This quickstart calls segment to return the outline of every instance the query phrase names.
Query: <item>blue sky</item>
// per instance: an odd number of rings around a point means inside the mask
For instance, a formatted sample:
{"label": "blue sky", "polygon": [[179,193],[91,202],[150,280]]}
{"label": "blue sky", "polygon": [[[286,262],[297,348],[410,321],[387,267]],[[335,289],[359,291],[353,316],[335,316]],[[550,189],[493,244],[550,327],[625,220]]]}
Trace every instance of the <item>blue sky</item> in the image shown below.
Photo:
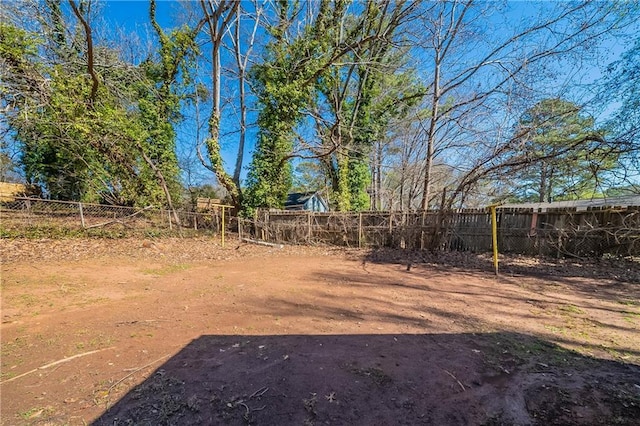
{"label": "blue sky", "polygon": [[[108,23],[134,33],[143,39],[153,33],[149,22],[149,2],[145,0],[138,1],[122,0],[102,1],[103,12],[102,16]],[[178,154],[184,166],[193,169],[184,172],[184,177],[187,184],[196,183],[214,183],[215,180],[212,173],[200,166],[195,152],[194,143],[196,136],[196,127],[193,108],[187,108],[183,111],[186,119],[179,126],[177,130],[178,134],[177,148]],[[156,17],[160,25],[167,30],[175,26],[175,17],[180,14],[182,7],[181,3],[176,1],[157,1]],[[232,136],[221,139],[222,155],[228,172],[232,173],[237,153],[237,142]],[[246,152],[253,148],[253,143],[255,139],[255,130],[248,131],[248,146],[245,150],[245,165],[242,175],[243,179],[246,175],[246,167],[251,158]],[[201,113],[200,120],[205,123],[208,116],[209,110],[205,108]],[[201,72],[200,78],[204,84],[208,84],[208,77],[205,73]],[[230,130],[224,127],[225,119],[223,114],[222,134]],[[202,55],[208,55],[207,47],[203,47]],[[199,4],[194,4],[199,10]],[[202,131],[200,137],[205,137]]]}
{"label": "blue sky", "polygon": [[[102,2],[103,11],[102,16],[109,23],[124,29],[144,39],[149,36],[149,1],[127,1],[111,0]],[[185,121],[178,129],[178,152],[183,159],[187,158],[197,163],[194,153],[194,141],[196,132],[194,124],[193,110],[185,110]],[[627,48],[624,44],[615,40],[610,40],[604,46],[605,57],[600,63],[581,73],[584,80],[593,80],[599,78],[604,66],[618,57]],[[508,17],[514,24],[522,20],[526,21],[535,15],[535,11],[540,2],[512,1],[509,5]],[[168,29],[174,25],[174,18],[179,12],[182,6],[178,1],[157,1],[157,18],[161,26]],[[233,135],[222,139],[222,153],[228,172],[232,172],[232,168],[235,162],[236,152],[236,143]],[[213,182],[213,174],[196,165],[194,181]],[[255,129],[249,133],[247,141],[248,145],[245,155],[245,175],[247,165],[250,161],[250,152],[255,140]],[[221,130],[223,134],[230,130],[223,121]],[[205,110],[200,118],[205,121],[209,112]],[[207,84],[207,78],[204,74],[201,81]],[[203,55],[207,55],[207,47],[203,47]],[[496,11],[496,23],[501,19]],[[249,120],[255,121],[254,113]],[[503,20],[500,25],[506,25]],[[554,2],[547,2],[549,6]],[[610,110],[612,106],[605,108]]]}
{"label": "blue sky", "polygon": [[[128,0],[110,0],[101,2],[104,8],[104,15],[107,20],[134,31],[149,24],[149,2],[145,0],[134,1]],[[173,1],[157,1],[157,18],[159,22],[163,27],[167,27],[171,25],[173,13],[180,7],[180,3]]]}

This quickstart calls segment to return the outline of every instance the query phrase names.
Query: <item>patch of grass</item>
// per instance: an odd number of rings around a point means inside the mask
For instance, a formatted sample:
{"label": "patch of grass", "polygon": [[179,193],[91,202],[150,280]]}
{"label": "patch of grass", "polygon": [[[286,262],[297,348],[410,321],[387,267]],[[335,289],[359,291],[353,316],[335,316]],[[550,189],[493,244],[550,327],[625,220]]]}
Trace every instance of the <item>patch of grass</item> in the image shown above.
{"label": "patch of grass", "polygon": [[6,372],[7,371],[0,373],[0,381],[5,382],[3,381],[11,379],[17,375],[17,373],[12,371]]}
{"label": "patch of grass", "polygon": [[544,328],[548,330],[554,334],[559,334],[566,335],[566,330],[565,328],[549,325],[545,325]]}
{"label": "patch of grass", "polygon": [[54,225],[40,224],[42,225],[36,225],[17,228],[12,228],[0,227],[0,238],[25,238],[30,239],[53,238],[67,238],[80,237],[78,229],[71,229]]}
{"label": "patch of grass", "polygon": [[120,227],[110,227],[83,229],[78,225],[78,227],[74,227],[60,223],[42,223],[37,225],[12,227],[8,226],[0,226],[0,239],[5,238],[16,238],[37,239],[48,238],[61,239],[94,238],[119,239],[133,237],[156,238],[167,238],[174,237],[181,234],[184,237],[191,237],[212,236],[216,233],[206,230],[198,230],[182,229],[180,232],[176,229],[172,230],[166,229],[127,229]]}
{"label": "patch of grass", "polygon": [[37,341],[41,344],[47,346],[52,346],[58,343],[59,335],[56,334],[52,336],[46,336],[41,333],[38,333],[34,335],[33,334],[32,338]]}
{"label": "patch of grass", "polygon": [[94,337],[88,341],[88,346],[91,348],[99,348],[106,347],[111,345],[116,342],[115,341],[112,337],[101,333],[100,335]]}
{"label": "patch of grass", "polygon": [[97,349],[109,346],[113,343],[113,339],[112,339],[101,334],[101,335],[93,338],[87,341],[81,341],[76,343],[74,347],[78,350],[89,349]]}
{"label": "patch of grass", "polygon": [[144,231],[144,236],[148,238],[159,238],[171,236],[172,232],[170,231],[161,230],[157,229],[150,229]]}
{"label": "patch of grass", "polygon": [[145,338],[143,337],[153,338],[154,336],[154,334],[150,332],[145,333],[143,332],[132,332],[130,335],[131,338]]}
{"label": "patch of grass", "polygon": [[11,341],[7,342],[3,342],[1,347],[0,354],[2,357],[6,357],[12,355],[15,351],[25,347],[27,345],[27,341],[26,337],[18,337]]}
{"label": "patch of grass", "polygon": [[25,294],[21,294],[18,298],[19,302],[26,307],[31,307],[37,304],[38,300],[35,296],[30,294],[24,293]]}
{"label": "patch of grass", "polygon": [[118,229],[98,228],[92,229],[72,228],[61,225],[53,224],[39,224],[25,227],[14,228],[0,227],[0,238],[15,238],[38,239],[47,238],[60,239],[91,238],[108,238],[112,239],[119,238],[124,238],[129,236],[124,230]]}
{"label": "patch of grass", "polygon": [[618,350],[608,346],[601,344],[599,348],[615,359],[624,360],[628,358],[629,354],[625,352],[622,352]]}
{"label": "patch of grass", "polygon": [[636,312],[625,311],[624,313],[623,311],[623,317],[625,321],[635,325],[636,321],[640,320],[640,313]]}
{"label": "patch of grass", "polygon": [[19,417],[24,420],[30,420],[44,416],[47,416],[53,413],[52,407],[34,407],[19,413],[18,414]]}
{"label": "patch of grass", "polygon": [[587,365],[587,359],[576,352],[547,341],[535,338],[530,339],[526,339],[514,336],[502,335],[495,338],[495,344],[484,350],[487,357],[484,361],[488,364],[497,366],[499,370],[505,370],[500,366],[511,364],[511,369],[514,365],[521,365],[532,362],[536,363],[539,361],[547,364],[559,366],[564,365],[573,364],[579,359],[583,365]]}
{"label": "patch of grass", "polygon": [[583,314],[586,312],[585,311],[574,305],[563,305],[558,308],[560,310],[567,313],[579,314]]}

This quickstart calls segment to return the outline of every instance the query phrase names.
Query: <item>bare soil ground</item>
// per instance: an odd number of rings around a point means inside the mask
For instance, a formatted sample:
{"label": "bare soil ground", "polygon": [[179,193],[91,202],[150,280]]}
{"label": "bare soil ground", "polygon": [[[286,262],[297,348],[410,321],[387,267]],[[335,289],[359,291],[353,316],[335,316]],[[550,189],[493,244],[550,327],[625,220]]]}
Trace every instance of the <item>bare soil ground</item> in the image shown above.
{"label": "bare soil ground", "polygon": [[2,263],[2,299],[1,424],[167,425],[171,424],[294,425],[346,424],[381,425],[407,424],[534,425],[639,425],[640,419],[640,271],[637,263],[618,261],[585,263],[540,261],[523,258],[505,259],[501,277],[492,276],[488,257],[454,254],[436,257],[392,251],[363,251],[300,247],[273,248],[229,242],[224,249],[212,239],[100,239],[38,240],[0,239]]}

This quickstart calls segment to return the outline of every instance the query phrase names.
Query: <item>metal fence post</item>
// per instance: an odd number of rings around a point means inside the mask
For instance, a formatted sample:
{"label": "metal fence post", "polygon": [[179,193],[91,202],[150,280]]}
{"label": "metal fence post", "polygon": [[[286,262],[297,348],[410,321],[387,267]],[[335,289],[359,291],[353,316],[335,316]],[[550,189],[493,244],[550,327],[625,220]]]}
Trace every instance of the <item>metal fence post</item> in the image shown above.
{"label": "metal fence post", "polygon": [[420,231],[421,229],[420,236],[420,250],[424,250],[425,246],[424,241],[425,229],[424,231],[425,226],[425,222],[426,210],[422,210],[421,218],[421,222]]}
{"label": "metal fence post", "polygon": [[358,218],[358,247],[361,248],[362,246],[362,214],[360,211]]}
{"label": "metal fence post", "polygon": [[497,205],[490,206],[492,227],[492,239],[493,257],[493,261],[495,273],[497,276],[499,272],[498,269],[498,253],[497,222],[497,215],[496,213]]}
{"label": "metal fence post", "polygon": [[82,227],[84,230],[85,226],[86,228],[85,221],[83,213],[83,207],[81,201],[79,204],[78,202],[79,211],[81,222]]}

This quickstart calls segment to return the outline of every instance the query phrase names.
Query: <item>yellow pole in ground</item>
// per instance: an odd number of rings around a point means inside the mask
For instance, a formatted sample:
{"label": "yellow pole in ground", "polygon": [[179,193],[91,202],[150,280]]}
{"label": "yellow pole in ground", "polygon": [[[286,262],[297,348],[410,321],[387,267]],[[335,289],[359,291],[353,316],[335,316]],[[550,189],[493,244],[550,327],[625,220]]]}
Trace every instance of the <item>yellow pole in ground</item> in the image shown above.
{"label": "yellow pole in ground", "polygon": [[224,247],[225,243],[225,210],[226,208],[230,208],[234,207],[230,205],[214,204],[213,205],[213,206],[222,208],[221,221],[221,246]]}
{"label": "yellow pole in ground", "polygon": [[499,271],[498,257],[498,253],[497,224],[497,215],[496,211],[497,205],[490,206],[491,211],[492,231],[492,239],[493,255],[493,259],[495,274],[498,275]]}

